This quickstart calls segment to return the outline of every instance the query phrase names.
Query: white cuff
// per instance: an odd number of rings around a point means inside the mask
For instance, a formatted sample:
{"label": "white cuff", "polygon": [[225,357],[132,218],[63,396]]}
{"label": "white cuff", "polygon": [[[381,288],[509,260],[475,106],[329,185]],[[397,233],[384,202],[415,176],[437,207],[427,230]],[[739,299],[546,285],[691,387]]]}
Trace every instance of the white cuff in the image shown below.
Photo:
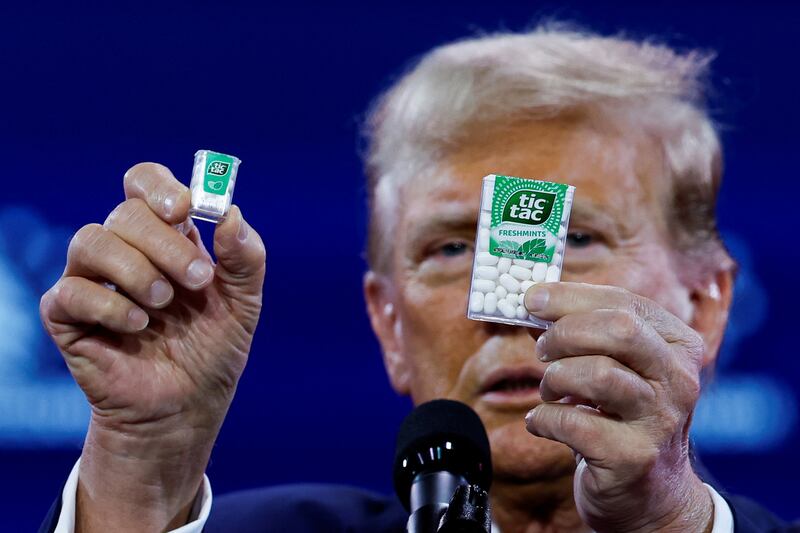
{"label": "white cuff", "polygon": [[704,483],[711,495],[714,507],[714,515],[712,533],[734,533],[734,525],[733,516],[730,508],[725,499],[721,497],[715,489],[709,485]]}
{"label": "white cuff", "polygon": [[[65,484],[62,494],[61,508],[57,524],[54,533],[74,533],[75,526],[76,500],[80,459],[77,460]],[[204,475],[203,484],[195,500],[189,517],[191,521],[185,525],[171,531],[168,533],[201,533],[210,513],[213,498],[210,483],[208,477]]]}

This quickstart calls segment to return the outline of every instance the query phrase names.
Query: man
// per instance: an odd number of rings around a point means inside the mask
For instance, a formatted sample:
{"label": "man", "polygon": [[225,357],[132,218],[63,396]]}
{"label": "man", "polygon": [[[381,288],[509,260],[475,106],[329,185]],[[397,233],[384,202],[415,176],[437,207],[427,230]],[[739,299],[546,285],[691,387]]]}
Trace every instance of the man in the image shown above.
{"label": "man", "polygon": [[[379,339],[392,387],[417,403],[444,396],[471,404],[487,426],[496,473],[491,493],[495,525],[499,531],[734,531],[767,531],[781,526],[771,515],[745,502],[724,498],[700,479],[691,462],[688,431],[703,369],[712,369],[727,319],[734,267],[715,231],[714,206],[722,168],[718,137],[701,107],[701,83],[709,58],[695,53],[680,55],[665,47],[542,28],[529,34],[491,36],[453,44],[434,50],[379,100],[367,123],[371,221],[364,289],[371,323]],[[124,177],[126,199],[103,223],[84,226],[72,241],[63,278],[41,298],[42,319],[92,406],[91,423],[81,457],[44,529],[94,531],[227,531],[399,531],[405,525],[402,510],[392,501],[352,489],[267,489],[216,501],[209,518],[211,491],[202,474],[246,361],[260,312],[265,252],[260,238],[235,206],[214,234],[215,266],[187,215],[190,196],[165,167],[148,163],[135,165]],[[577,186],[562,282],[532,287],[524,298],[530,312],[556,323],[546,332],[466,320],[465,315],[481,176],[494,173],[566,182]]]}

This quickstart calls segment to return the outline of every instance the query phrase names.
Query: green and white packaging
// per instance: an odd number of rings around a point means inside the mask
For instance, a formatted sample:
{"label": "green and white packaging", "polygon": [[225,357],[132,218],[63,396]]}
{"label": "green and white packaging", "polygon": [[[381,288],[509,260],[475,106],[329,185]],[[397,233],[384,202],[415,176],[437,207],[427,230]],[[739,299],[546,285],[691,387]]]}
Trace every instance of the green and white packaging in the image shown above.
{"label": "green and white packaging", "polygon": [[190,216],[197,219],[218,223],[226,217],[232,202],[232,197],[239,166],[241,162],[237,157],[207,150],[198,150],[195,155],[192,177],[190,186],[191,196]]}
{"label": "green and white packaging", "polygon": [[483,177],[483,184],[467,317],[471,319],[546,329],[551,323],[528,314],[523,302],[525,292],[536,283],[560,281],[568,224],[575,188],[569,185],[544,181],[497,175]]}

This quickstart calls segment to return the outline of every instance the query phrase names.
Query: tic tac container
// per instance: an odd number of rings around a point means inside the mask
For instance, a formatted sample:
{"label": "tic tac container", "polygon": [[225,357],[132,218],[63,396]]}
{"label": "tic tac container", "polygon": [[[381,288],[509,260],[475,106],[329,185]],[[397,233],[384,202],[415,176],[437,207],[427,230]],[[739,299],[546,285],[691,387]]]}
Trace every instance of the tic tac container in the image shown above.
{"label": "tic tac container", "polygon": [[470,319],[546,329],[551,323],[529,314],[523,304],[525,292],[536,283],[560,281],[568,225],[575,188],[569,185],[544,181],[497,175],[483,177],[481,200],[467,316]]}
{"label": "tic tac container", "polygon": [[191,198],[190,217],[215,223],[221,222],[227,215],[230,208],[239,165],[241,161],[237,157],[208,150],[198,150],[195,154],[191,183],[190,184]]}

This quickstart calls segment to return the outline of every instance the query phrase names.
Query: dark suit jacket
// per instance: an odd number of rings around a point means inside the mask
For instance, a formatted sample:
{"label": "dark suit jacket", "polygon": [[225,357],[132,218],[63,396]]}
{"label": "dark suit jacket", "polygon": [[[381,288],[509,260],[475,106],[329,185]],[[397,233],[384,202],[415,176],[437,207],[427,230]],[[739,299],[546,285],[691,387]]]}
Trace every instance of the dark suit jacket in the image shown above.
{"label": "dark suit jacket", "polygon": [[[239,492],[221,496],[214,499],[212,511],[204,529],[204,533],[404,533],[407,515],[395,497],[388,497],[352,487],[331,485],[288,485]],[[779,520],[773,515],[750,500],[723,494],[733,511],[736,533],[773,533],[800,532],[800,525],[791,526]],[[51,508],[40,529],[40,533],[52,533],[57,523],[61,503],[59,498]]]}

